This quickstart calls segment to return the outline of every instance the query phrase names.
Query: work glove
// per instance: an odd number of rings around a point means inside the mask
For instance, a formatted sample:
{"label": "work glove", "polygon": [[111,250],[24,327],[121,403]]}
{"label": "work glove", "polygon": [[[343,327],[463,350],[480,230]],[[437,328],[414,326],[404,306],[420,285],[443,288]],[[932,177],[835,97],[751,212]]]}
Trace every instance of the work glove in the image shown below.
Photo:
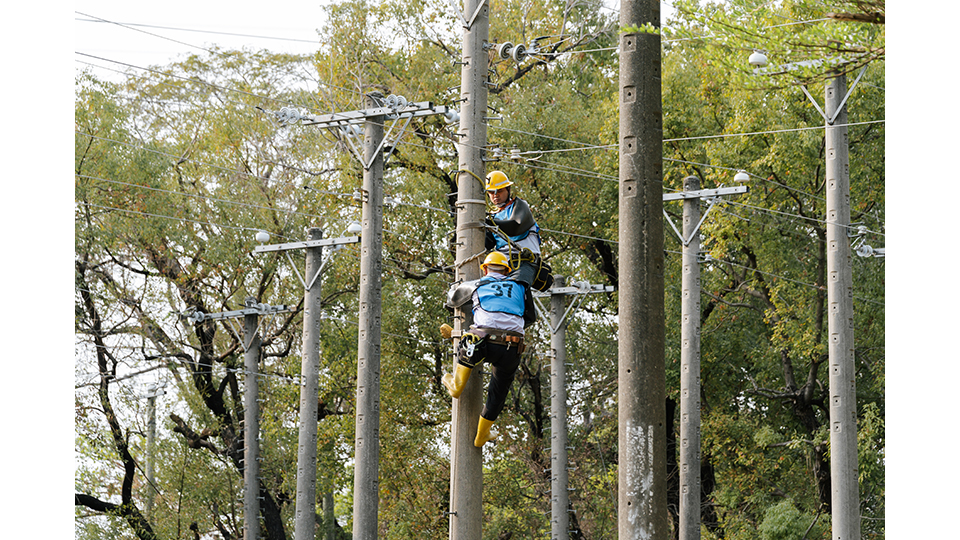
{"label": "work glove", "polygon": [[445,323],[440,326],[440,330],[441,334],[444,339],[451,339],[452,335],[453,328],[448,324]]}

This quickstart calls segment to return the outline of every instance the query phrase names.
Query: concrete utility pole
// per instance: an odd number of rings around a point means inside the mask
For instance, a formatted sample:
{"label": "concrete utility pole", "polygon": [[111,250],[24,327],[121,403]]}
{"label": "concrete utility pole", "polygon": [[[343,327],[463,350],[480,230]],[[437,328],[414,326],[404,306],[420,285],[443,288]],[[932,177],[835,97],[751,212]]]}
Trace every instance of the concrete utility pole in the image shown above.
{"label": "concrete utility pole", "polygon": [[244,392],[244,459],[243,475],[244,479],[244,540],[258,540],[260,531],[259,514],[260,483],[259,476],[259,406],[258,402],[259,382],[260,339],[258,332],[259,316],[291,311],[291,307],[286,305],[272,306],[257,303],[255,298],[247,297],[244,303],[246,307],[240,310],[209,314],[198,312],[181,314],[193,323],[209,320],[222,320],[242,317],[244,321],[244,330],[241,338],[244,354],[245,387]]}
{"label": "concrete utility pole", "polygon": [[[680,473],[680,503],[679,540],[696,540],[700,539],[701,509],[700,392],[700,274],[698,257],[700,246],[698,228],[700,215],[699,198],[691,198],[683,201],[683,237],[691,239],[683,245],[682,256],[681,376]],[[699,179],[693,175],[684,179],[683,191],[694,191],[700,188]]]}
{"label": "concrete utility pole", "polygon": [[[620,34],[619,193],[619,349],[618,372],[619,395],[618,420],[618,527],[620,540],[648,539],[661,540],[668,538],[666,463],[665,394],[664,266],[662,213],[662,155],[661,48],[659,32],[626,32]],[[659,0],[624,0],[620,12],[620,27],[627,28],[660,27]]]}
{"label": "concrete utility pole", "polygon": [[827,288],[828,306],[830,412],[832,539],[837,540],[860,540],[857,434],[857,409],[856,405],[852,266],[849,234],[850,224],[849,189],[849,159],[846,109],[844,105],[848,95],[845,75],[840,74],[828,81],[825,89],[826,195]]}
{"label": "concrete utility pole", "polygon": [[158,384],[152,384],[148,387],[147,404],[147,415],[148,419],[147,440],[147,459],[145,475],[147,482],[147,495],[145,505],[145,513],[148,518],[152,517],[152,514],[156,490],[154,483],[155,455],[156,421],[156,397],[165,393]]}
{"label": "concrete utility pole", "polygon": [[[551,423],[551,540],[564,540],[569,538],[569,498],[568,485],[569,481],[567,447],[568,443],[567,424],[566,360],[565,341],[566,322],[564,316],[565,299],[561,294],[551,295]],[[564,286],[565,278],[557,274],[554,278],[554,287],[559,288]]]}
{"label": "concrete utility pole", "polygon": [[336,534],[333,491],[326,491],[323,496],[322,507],[324,518],[324,540],[336,540]]}
{"label": "concrete utility pole", "polygon": [[[550,320],[551,332],[551,428],[551,540],[564,540],[569,538],[569,514],[572,510],[569,501],[567,412],[566,408],[567,396],[565,384],[566,378],[566,359],[565,342],[566,318],[575,306],[571,305],[569,309],[564,310],[565,296],[605,292],[613,292],[613,287],[573,282],[570,287],[565,287],[565,277],[555,274],[553,286],[546,292],[533,292],[535,300],[540,297],[547,296],[551,298]],[[537,311],[542,311],[538,304]]]}
{"label": "concrete utility pole", "polygon": [[[826,82],[824,111],[804,85],[800,87],[825,120],[826,176],[826,212],[828,331],[829,336],[828,353],[829,359],[831,488],[832,539],[837,540],[858,540],[860,536],[856,399],[851,250],[850,240],[851,232],[849,197],[849,154],[846,101],[866,71],[865,65],[848,90],[845,74],[838,74]],[[758,74],[786,72],[801,67],[821,64],[822,60],[813,60],[754,70]],[[872,255],[873,251],[868,245],[863,255]]]}
{"label": "concrete utility pole", "polygon": [[[362,190],[360,287],[359,296],[359,321],[356,405],[353,535],[354,540],[376,540],[377,534],[379,492],[378,494],[380,357],[382,300],[381,295],[383,184],[384,157],[381,150],[384,136],[384,115],[366,116],[364,127],[364,169]],[[372,109],[377,106],[378,97],[367,96],[367,108]]]}
{"label": "concrete utility pole", "polygon": [[[295,540],[312,540],[315,536],[316,494],[317,426],[319,380],[320,328],[322,317],[320,271],[322,267],[322,247],[314,246],[306,249],[305,276],[316,276],[305,288],[302,349],[301,356],[301,386],[299,415],[297,485],[295,508]],[[309,228],[307,232],[309,241],[320,241],[324,232],[319,228]]]}
{"label": "concrete utility pole", "polygon": [[[260,350],[261,341],[258,332],[259,313],[246,313],[244,317],[244,368],[245,372],[244,413],[244,540],[257,540],[259,536],[259,478],[260,474],[259,461],[259,372]],[[256,302],[254,298],[249,298],[248,303]]]}
{"label": "concrete utility pole", "polygon": [[[699,178],[693,176],[684,178],[683,192],[662,195],[662,201],[683,200],[683,215],[682,234],[673,224],[664,210],[664,216],[683,244],[682,261],[681,337],[681,378],[680,471],[679,540],[695,540],[700,538],[701,508],[700,393],[700,306],[699,229],[712,208],[717,197],[745,193],[749,189],[745,186],[700,190]],[[699,200],[704,198],[709,200],[708,210],[701,217]]]}
{"label": "concrete utility pole", "polygon": [[[489,35],[489,5],[486,0],[464,0],[464,12],[459,14],[464,30],[462,38],[461,105],[458,153],[459,159],[456,242],[456,281],[479,279],[480,275],[479,265],[472,262],[484,253],[484,235],[478,224],[483,222],[486,205],[485,197],[483,149],[487,141],[486,131],[488,56],[484,47]],[[482,405],[482,377],[474,376],[468,380],[460,397],[453,400],[452,411],[450,461],[451,465],[449,516],[449,540],[480,540],[482,531],[482,495],[483,481],[481,449],[473,446]],[[456,337],[473,322],[472,310],[456,310],[454,325]]]}
{"label": "concrete utility pole", "polygon": [[[304,319],[301,372],[301,383],[297,469],[297,492],[295,505],[294,540],[311,540],[315,538],[316,518],[317,417],[319,383],[320,327],[322,316],[320,277],[323,268],[322,247],[339,246],[359,242],[359,237],[345,237],[322,240],[323,231],[316,227],[307,229],[308,241],[256,246],[253,253],[283,252],[291,263],[293,269],[304,288]],[[289,250],[306,249],[305,275],[301,276],[289,256]]]}
{"label": "concrete utility pole", "polygon": [[[285,107],[275,113],[277,119],[283,126],[297,123],[339,131],[347,147],[360,162],[364,170],[363,186],[360,195],[362,203],[362,230],[358,363],[354,495],[354,539],[376,539],[377,530],[378,496],[380,337],[382,303],[381,294],[383,181],[385,137],[385,122],[402,120],[401,135],[414,117],[442,114],[451,120],[455,115],[444,106],[435,106],[429,102],[408,103],[402,96],[390,95],[385,98],[377,92],[366,96],[366,109],[322,115],[303,114],[297,109]],[[303,493],[298,479],[296,540],[314,539],[316,499],[316,408],[317,390],[315,386],[312,391],[305,391],[313,401],[312,443],[304,440],[304,429],[311,429],[301,424],[301,448],[306,451],[305,461],[298,461],[298,471],[304,474]],[[364,135],[363,153],[359,152],[354,143],[362,124]],[[283,249],[308,247],[302,242]],[[319,319],[319,289],[316,311]],[[390,133],[398,123],[391,124]],[[344,242],[323,244],[340,245]],[[301,408],[301,419],[306,411]]]}

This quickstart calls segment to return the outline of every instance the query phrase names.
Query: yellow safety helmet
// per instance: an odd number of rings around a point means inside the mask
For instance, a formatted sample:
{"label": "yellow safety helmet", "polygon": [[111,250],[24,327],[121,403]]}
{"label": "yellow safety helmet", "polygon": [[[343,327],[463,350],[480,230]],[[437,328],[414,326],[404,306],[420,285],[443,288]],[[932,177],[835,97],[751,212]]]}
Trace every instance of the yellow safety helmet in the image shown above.
{"label": "yellow safety helmet", "polygon": [[509,272],[513,268],[510,266],[508,257],[503,253],[499,251],[494,251],[488,254],[481,266],[481,270],[486,273],[488,265],[498,265],[506,267]]}
{"label": "yellow safety helmet", "polygon": [[487,191],[495,191],[513,185],[513,184],[506,175],[506,174],[500,171],[493,171],[488,174],[485,189]]}

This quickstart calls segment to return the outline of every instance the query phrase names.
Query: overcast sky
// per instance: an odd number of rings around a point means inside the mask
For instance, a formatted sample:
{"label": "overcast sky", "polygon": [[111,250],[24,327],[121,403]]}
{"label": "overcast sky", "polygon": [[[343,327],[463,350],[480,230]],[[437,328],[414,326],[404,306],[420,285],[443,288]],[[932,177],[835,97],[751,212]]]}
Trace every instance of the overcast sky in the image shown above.
{"label": "overcast sky", "polygon": [[[110,79],[112,70],[124,68],[118,62],[139,67],[164,65],[215,44],[227,49],[250,48],[304,54],[314,53],[317,48],[317,30],[324,25],[323,5],[330,0],[276,0],[260,3],[211,2],[202,0],[168,0],[155,4],[117,0],[77,0],[74,4],[74,44],[76,69],[83,69],[95,64],[99,76]],[[619,0],[608,0],[606,4],[614,8],[619,7]]]}
{"label": "overcast sky", "polygon": [[156,3],[149,3],[112,0],[76,0],[74,7],[74,43],[76,68],[80,69],[95,65],[98,76],[109,77],[112,69],[125,69],[118,62],[138,67],[163,65],[182,58],[191,53],[199,53],[214,44],[227,49],[250,48],[292,53],[309,54],[317,51],[317,31],[323,24],[322,0],[275,0],[260,3],[212,2],[200,0],[168,0]]}

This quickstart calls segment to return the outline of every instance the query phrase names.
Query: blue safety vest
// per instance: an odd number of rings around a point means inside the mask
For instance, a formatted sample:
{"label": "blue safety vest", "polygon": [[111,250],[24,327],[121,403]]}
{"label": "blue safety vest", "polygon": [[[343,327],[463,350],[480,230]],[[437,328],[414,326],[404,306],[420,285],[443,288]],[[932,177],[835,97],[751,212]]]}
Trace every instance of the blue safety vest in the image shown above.
{"label": "blue safety vest", "polygon": [[[504,208],[493,215],[493,219],[498,220],[507,220],[511,219],[515,207],[514,204],[516,200],[516,199]],[[531,232],[539,234],[539,226],[535,223],[534,225],[525,231],[515,236],[510,236],[510,239],[515,243],[527,238]],[[507,241],[499,234],[494,234],[494,238],[496,243],[495,249],[500,250],[507,246]]]}
{"label": "blue safety vest", "polygon": [[476,290],[479,307],[485,311],[505,313],[522,317],[524,313],[524,296],[525,292],[524,285],[518,282],[507,279],[487,278],[480,279]]}

